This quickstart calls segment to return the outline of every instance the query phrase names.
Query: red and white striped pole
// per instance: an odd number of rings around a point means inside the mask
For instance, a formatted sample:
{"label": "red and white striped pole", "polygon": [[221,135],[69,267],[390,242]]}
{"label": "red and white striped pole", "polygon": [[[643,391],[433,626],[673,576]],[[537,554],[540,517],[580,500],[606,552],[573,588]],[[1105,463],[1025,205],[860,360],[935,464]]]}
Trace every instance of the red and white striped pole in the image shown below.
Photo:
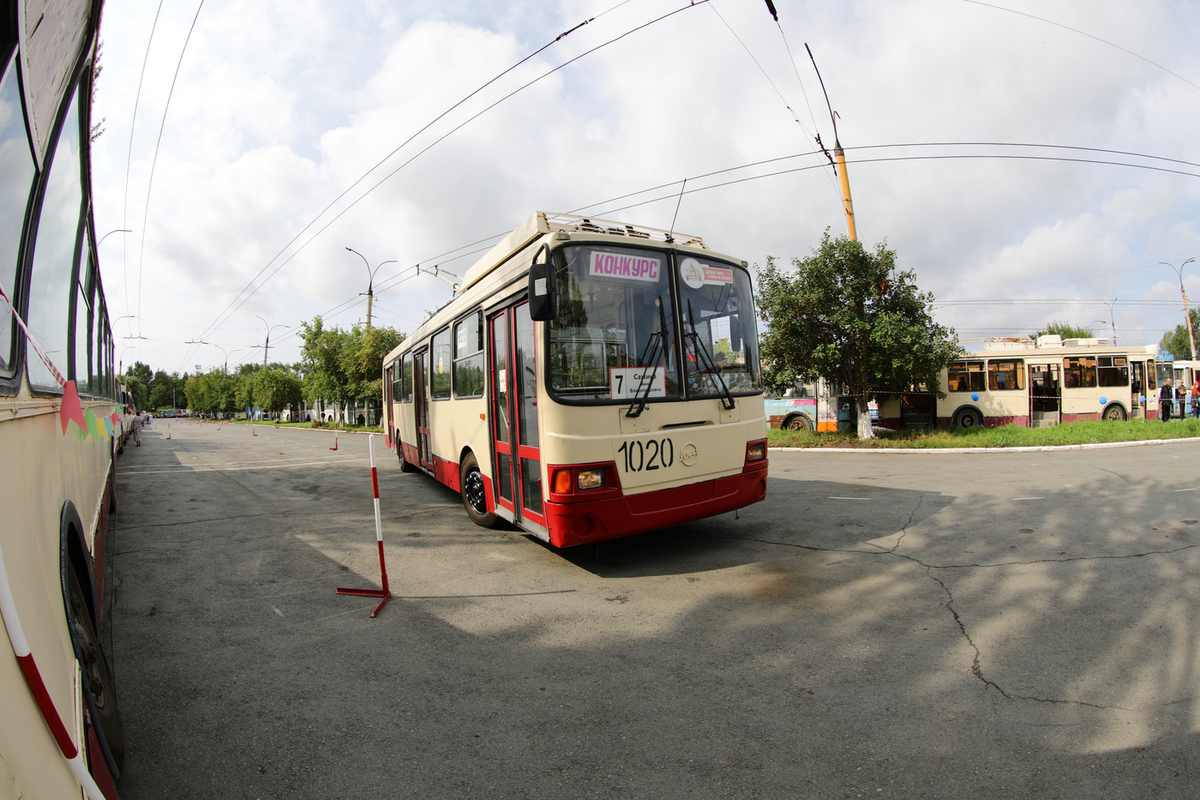
{"label": "red and white striped pole", "polygon": [[346,595],[383,598],[379,604],[370,615],[374,619],[391,597],[386,569],[382,535],[381,517],[377,471],[375,454],[374,441],[375,434],[370,434],[369,439],[369,445],[376,535],[381,575],[382,589],[359,589],[339,587],[337,593]]}
{"label": "red and white striped pole", "polygon": [[335,443],[333,447],[329,448],[332,452],[338,450],[338,430],[335,426]]}

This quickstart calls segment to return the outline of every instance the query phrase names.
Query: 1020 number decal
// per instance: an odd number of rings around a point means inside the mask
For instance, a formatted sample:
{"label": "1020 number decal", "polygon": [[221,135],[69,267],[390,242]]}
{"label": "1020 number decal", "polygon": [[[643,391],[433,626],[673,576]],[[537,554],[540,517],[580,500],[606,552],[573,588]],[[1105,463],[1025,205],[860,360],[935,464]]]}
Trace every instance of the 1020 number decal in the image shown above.
{"label": "1020 number decal", "polygon": [[649,471],[668,468],[673,465],[674,457],[674,449],[673,442],[669,437],[658,440],[651,439],[643,441],[638,440],[623,442],[617,451],[621,455],[623,462],[623,472],[634,472]]}

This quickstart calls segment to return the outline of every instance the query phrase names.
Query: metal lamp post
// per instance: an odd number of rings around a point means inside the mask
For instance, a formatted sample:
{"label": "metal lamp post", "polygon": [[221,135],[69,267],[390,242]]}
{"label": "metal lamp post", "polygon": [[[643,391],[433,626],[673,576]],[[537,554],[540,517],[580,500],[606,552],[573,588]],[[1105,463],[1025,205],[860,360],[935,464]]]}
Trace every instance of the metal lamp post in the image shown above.
{"label": "metal lamp post", "polygon": [[357,251],[349,247],[345,247],[346,250],[360,256],[364,262],[368,270],[369,280],[367,295],[367,323],[366,327],[369,332],[372,326],[373,286],[373,277],[381,266],[388,263],[397,263],[397,260],[387,260],[378,264],[372,269],[366,257]]}
{"label": "metal lamp post", "polygon": [[255,315],[267,326],[267,330],[264,345],[264,355],[263,368],[267,367],[269,350],[269,340],[270,332],[276,327],[288,327],[283,324],[279,324],[272,326],[267,322],[267,320],[259,315]]}

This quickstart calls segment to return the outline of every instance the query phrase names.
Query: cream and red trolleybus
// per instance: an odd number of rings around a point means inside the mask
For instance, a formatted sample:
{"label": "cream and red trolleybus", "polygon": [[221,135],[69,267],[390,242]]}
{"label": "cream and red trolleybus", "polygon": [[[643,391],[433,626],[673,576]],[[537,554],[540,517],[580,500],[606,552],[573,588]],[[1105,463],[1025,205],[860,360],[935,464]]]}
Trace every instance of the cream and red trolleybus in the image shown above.
{"label": "cream and red trolleybus", "polygon": [[1012,425],[1024,427],[1045,427],[1064,423],[1093,420],[1157,419],[1159,412],[1156,372],[1156,345],[1112,345],[1107,338],[1065,339],[1049,334],[1035,340],[1024,338],[987,340],[982,350],[967,353],[950,364],[939,377],[946,396],[938,399],[932,392],[914,392],[887,399],[878,406],[881,426],[902,427],[908,417],[941,427],[962,427]]}
{"label": "cream and red trolleybus", "polygon": [[536,213],[469,269],[455,297],[384,359],[384,426],[405,470],[422,470],[461,494],[469,517],[485,527],[502,518],[559,548],[615,538],[732,511],[765,498],[767,481],[766,426],[751,279],[744,261],[710,251],[699,237],[577,216]]}
{"label": "cream and red trolleybus", "polygon": [[105,539],[114,499],[114,474],[128,410],[121,405],[110,322],[97,262],[89,163],[90,99],[100,2],[85,0],[0,1],[0,269],[0,608],[4,631],[0,648],[0,798],[114,798],[125,747],[116,695],[102,642]]}

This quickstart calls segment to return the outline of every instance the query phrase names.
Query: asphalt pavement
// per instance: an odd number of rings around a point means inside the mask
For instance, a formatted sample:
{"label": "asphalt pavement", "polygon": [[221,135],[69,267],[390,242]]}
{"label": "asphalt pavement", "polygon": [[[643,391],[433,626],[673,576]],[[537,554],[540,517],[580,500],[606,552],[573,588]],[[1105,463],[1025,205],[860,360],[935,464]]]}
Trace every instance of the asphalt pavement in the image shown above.
{"label": "asphalt pavement", "polygon": [[333,432],[158,420],[118,464],[118,508],[110,535],[113,618],[106,633],[116,670],[129,753],[120,785],[122,798],[856,798],[1192,798],[1200,771],[1200,550],[1200,443],[1193,441],[1119,449],[971,454],[772,452],[768,499],[740,512],[628,539],[557,552],[513,529],[484,530],[470,523],[456,495],[422,474],[404,474],[376,435],[384,546],[392,599],[372,618],[378,599],[337,595],[336,588],[380,585],[367,436]]}

